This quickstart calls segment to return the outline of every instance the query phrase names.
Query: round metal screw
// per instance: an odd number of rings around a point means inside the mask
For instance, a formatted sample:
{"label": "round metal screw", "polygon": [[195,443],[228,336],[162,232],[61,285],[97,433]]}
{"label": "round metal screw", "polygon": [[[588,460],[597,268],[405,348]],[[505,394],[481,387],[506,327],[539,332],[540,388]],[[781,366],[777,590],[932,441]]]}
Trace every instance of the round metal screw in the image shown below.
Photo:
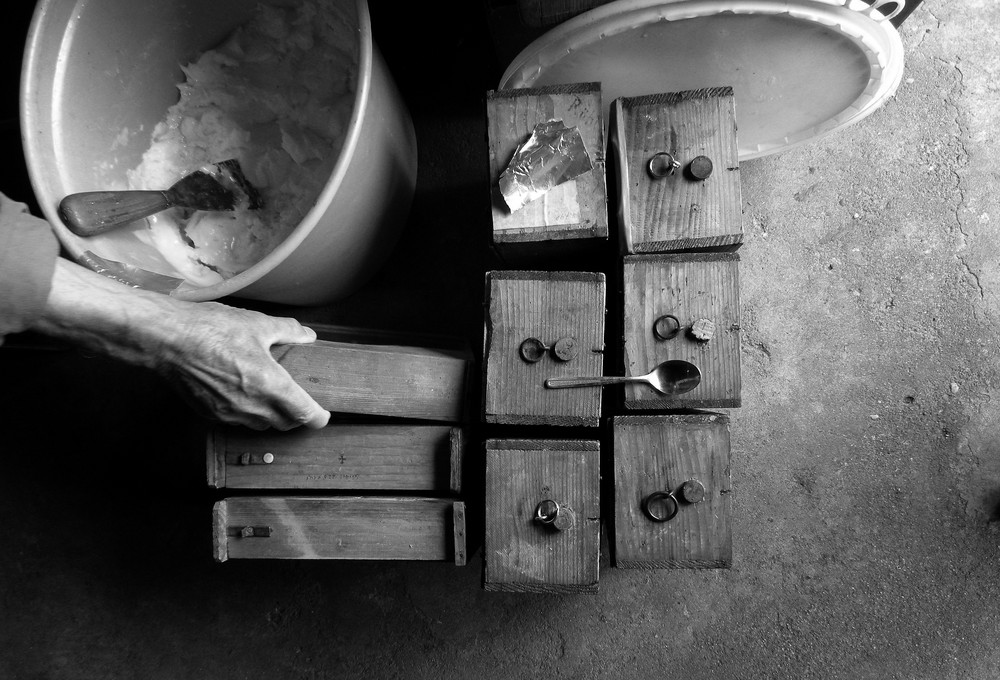
{"label": "round metal screw", "polygon": [[659,152],[652,156],[648,162],[647,167],[648,172],[653,178],[660,179],[674,174],[681,166],[680,162],[676,160],[672,154],[668,152]]}
{"label": "round metal screw", "polygon": [[272,464],[274,461],[274,455],[269,452],[265,452],[262,457],[264,464]]}
{"label": "round metal screw", "polygon": [[704,500],[706,492],[704,485],[698,480],[692,479],[686,481],[681,488],[680,494],[682,499],[687,503],[693,504],[698,503]]}
{"label": "round metal screw", "polygon": [[699,155],[692,160],[688,165],[686,169],[686,173],[690,179],[698,181],[704,181],[711,175],[714,167],[711,159],[703,155]]}
{"label": "round metal screw", "polygon": [[553,347],[553,351],[556,358],[561,361],[566,362],[571,360],[579,354],[579,348],[576,339],[572,337],[563,337],[556,341]]}
{"label": "round metal screw", "polygon": [[642,507],[645,514],[652,520],[658,522],[666,522],[673,518],[678,512],[679,506],[675,498],[671,492],[659,491],[649,495],[643,500]]}
{"label": "round metal screw", "polygon": [[653,332],[656,338],[663,340],[668,340],[677,336],[681,328],[680,320],[676,317],[670,314],[661,316],[655,320],[653,327]]}

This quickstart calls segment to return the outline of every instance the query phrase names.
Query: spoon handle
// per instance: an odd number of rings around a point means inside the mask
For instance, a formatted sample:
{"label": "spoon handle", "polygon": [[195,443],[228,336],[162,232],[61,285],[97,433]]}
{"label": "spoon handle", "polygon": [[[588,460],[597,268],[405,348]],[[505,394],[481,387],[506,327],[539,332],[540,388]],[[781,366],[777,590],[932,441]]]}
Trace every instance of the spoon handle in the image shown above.
{"label": "spoon handle", "polygon": [[142,191],[103,191],[78,193],[67,196],[61,201],[59,208],[60,216],[72,232],[80,236],[91,236],[102,233],[136,220],[166,209],[171,205],[166,192],[141,190]]}
{"label": "spoon handle", "polygon": [[601,377],[558,378],[550,378],[545,381],[546,388],[561,388],[584,387],[602,386],[627,383],[631,382],[642,381],[643,378],[615,376],[605,376]]}

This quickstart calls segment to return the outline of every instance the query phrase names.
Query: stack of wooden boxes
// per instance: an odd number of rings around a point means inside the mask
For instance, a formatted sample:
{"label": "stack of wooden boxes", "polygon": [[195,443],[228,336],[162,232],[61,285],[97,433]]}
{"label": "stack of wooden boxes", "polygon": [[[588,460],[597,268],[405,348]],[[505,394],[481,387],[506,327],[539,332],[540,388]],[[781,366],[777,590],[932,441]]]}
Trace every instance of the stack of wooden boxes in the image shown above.
{"label": "stack of wooden boxes", "polygon": [[320,430],[300,429],[288,432],[257,432],[243,428],[217,428],[209,435],[207,456],[208,484],[227,493],[214,507],[214,550],[217,561],[239,558],[411,560],[447,560],[463,566],[467,560],[465,502],[461,499],[465,420],[473,362],[470,352],[461,348],[398,344],[385,337],[365,336],[346,329],[317,328],[322,339],[313,345],[278,346],[274,353],[280,364],[325,408],[336,414],[330,425]]}
{"label": "stack of wooden boxes", "polygon": [[[486,322],[484,343],[483,420],[495,426],[541,426],[546,437],[496,437],[485,440],[485,491],[484,586],[488,591],[567,592],[595,590],[598,586],[600,547],[600,482],[601,448],[597,429],[601,423],[601,391],[578,392],[545,388],[546,378],[603,374],[605,359],[606,276],[603,272],[528,270],[491,271],[486,274]],[[491,92],[487,95],[490,175],[493,188],[518,147],[528,139],[537,125],[553,120],[578,129],[594,169],[561,185],[511,213],[495,189],[492,195],[493,241],[501,256],[524,262],[543,263],[608,241],[604,165],[604,130],[600,87],[596,83]],[[572,428],[572,432],[593,432],[592,436],[551,438],[548,433],[555,428]],[[511,430],[523,436],[524,427]]]}
{"label": "stack of wooden boxes", "polygon": [[[727,567],[731,564],[729,419],[725,414],[696,409],[740,406],[740,310],[737,248],[742,241],[741,197],[732,88],[722,88],[620,99],[613,102],[609,129],[610,201],[605,199],[602,103],[598,83],[491,92],[486,99],[492,184],[536,125],[552,118],[578,128],[594,161],[594,171],[560,186],[518,211],[510,212],[493,191],[494,242],[501,253],[516,243],[519,257],[534,252],[539,263],[553,262],[552,253],[578,252],[580,239],[608,249],[606,222],[609,201],[617,218],[619,246],[611,259],[615,292],[609,297],[605,273],[537,268],[487,273],[483,420],[491,425],[541,425],[536,438],[491,438],[486,441],[484,587],[489,590],[555,592],[596,590],[599,580],[601,509],[601,452],[615,476],[602,504],[612,516],[609,540],[615,567]],[[611,375],[641,376],[671,358],[691,362],[701,371],[701,384],[687,392],[667,396],[641,384],[628,384],[615,400],[602,400],[600,388],[546,389],[547,378]],[[559,428],[593,428],[593,436],[560,437]],[[613,313],[605,352],[605,307]],[[614,404],[602,414],[602,403]]]}

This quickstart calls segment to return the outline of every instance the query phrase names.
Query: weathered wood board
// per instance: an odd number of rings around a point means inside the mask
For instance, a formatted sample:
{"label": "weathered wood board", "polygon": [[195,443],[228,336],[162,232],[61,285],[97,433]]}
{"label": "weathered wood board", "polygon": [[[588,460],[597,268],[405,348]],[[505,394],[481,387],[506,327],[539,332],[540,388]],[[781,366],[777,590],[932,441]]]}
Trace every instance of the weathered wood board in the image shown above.
{"label": "weathered wood board", "polygon": [[[692,249],[739,247],[743,239],[741,190],[734,97],[731,86],[617,99],[613,105],[611,134],[617,170],[620,204],[618,212],[624,252],[629,253],[665,252]],[[665,158],[666,152],[680,165],[674,173],[657,176],[650,170],[650,163]],[[699,178],[706,168],[704,159],[708,159],[711,169],[707,178]]]}
{"label": "weathered wood board", "polygon": [[464,439],[462,429],[446,425],[384,424],[349,424],[339,423],[319,430],[301,428],[287,432],[269,431],[259,432],[239,427],[216,427],[209,432],[207,457],[209,485],[215,488],[246,489],[317,489],[389,491],[440,491],[460,493]]}
{"label": "weathered wood board", "polygon": [[[486,529],[484,545],[484,588],[489,591],[528,592],[576,592],[596,590],[598,586],[600,549],[600,444],[596,441],[488,440],[486,444]],[[542,501],[554,501],[559,507],[559,523],[544,524],[535,519],[536,510]]]}
{"label": "weathered wood board", "polygon": [[[682,408],[733,408],[741,405],[741,341],[738,255],[734,253],[687,253],[683,254],[635,255],[623,257],[623,346],[625,373],[630,376],[645,375],[660,363],[672,359],[690,361],[703,373],[701,383],[693,390],[682,394],[666,396],[643,384],[625,386],[624,409],[652,411]],[[674,338],[662,339],[656,332],[656,320],[667,315],[675,316],[682,328]],[[710,340],[698,340],[690,330],[700,321],[710,321],[715,328]]]}
{"label": "weathered wood board", "polygon": [[[547,378],[602,375],[604,362],[604,332],[606,297],[604,273],[578,272],[494,271],[487,274],[486,292],[488,313],[484,349],[484,418],[487,423],[574,426],[596,426],[600,423],[601,389],[548,389],[544,383]],[[526,361],[521,349],[522,344],[533,337],[548,348],[537,361]],[[556,351],[568,346],[572,339],[572,353]]]}
{"label": "weathered wood board", "polygon": [[[492,202],[493,240],[501,249],[504,244],[556,241],[574,239],[608,239],[603,109],[600,86],[596,83],[580,83],[533,88],[489,91],[486,97],[489,152],[489,174]],[[512,212],[500,192],[498,179],[510,162],[518,146],[527,141],[536,125],[551,120],[561,120],[568,127],[578,129],[593,166],[592,170],[553,188],[539,198]]]}
{"label": "weathered wood board", "polygon": [[213,539],[216,559],[339,559],[362,560],[423,560],[451,561],[463,566],[466,561],[465,503],[448,498],[398,497],[290,497],[246,496],[228,498],[215,504],[213,516]]}
{"label": "weathered wood board", "polygon": [[[732,564],[732,544],[730,514],[730,438],[728,417],[713,412],[683,415],[617,417],[613,419],[614,496],[614,565],[623,568],[727,568]],[[644,501],[657,492],[673,492],[678,500],[676,515],[667,521],[654,521],[643,508]],[[698,502],[686,502],[680,490],[687,480],[696,480],[704,490],[704,498]]]}
{"label": "weathered wood board", "polygon": [[339,413],[388,416],[449,422],[461,422],[467,405],[473,363],[471,353],[458,350],[317,340],[313,345],[280,345],[272,348],[272,355],[307,392],[324,408]]}

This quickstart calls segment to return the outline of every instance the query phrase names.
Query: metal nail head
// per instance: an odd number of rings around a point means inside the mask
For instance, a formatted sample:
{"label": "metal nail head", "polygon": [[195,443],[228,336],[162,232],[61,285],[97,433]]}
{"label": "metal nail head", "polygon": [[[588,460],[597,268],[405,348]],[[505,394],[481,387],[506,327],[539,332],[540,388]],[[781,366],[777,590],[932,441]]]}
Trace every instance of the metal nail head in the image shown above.
{"label": "metal nail head", "polygon": [[704,485],[699,481],[695,479],[691,479],[686,481],[682,486],[680,492],[681,498],[687,503],[694,504],[702,502],[705,498],[706,492]]}
{"label": "metal nail head", "polygon": [[705,155],[699,155],[692,160],[688,165],[686,169],[686,174],[688,178],[697,181],[704,181],[711,175],[714,167],[712,160]]}
{"label": "metal nail head", "polygon": [[576,357],[579,353],[579,346],[577,340],[572,337],[563,337],[556,341],[553,347],[553,353],[558,360],[565,362],[569,361]]}

